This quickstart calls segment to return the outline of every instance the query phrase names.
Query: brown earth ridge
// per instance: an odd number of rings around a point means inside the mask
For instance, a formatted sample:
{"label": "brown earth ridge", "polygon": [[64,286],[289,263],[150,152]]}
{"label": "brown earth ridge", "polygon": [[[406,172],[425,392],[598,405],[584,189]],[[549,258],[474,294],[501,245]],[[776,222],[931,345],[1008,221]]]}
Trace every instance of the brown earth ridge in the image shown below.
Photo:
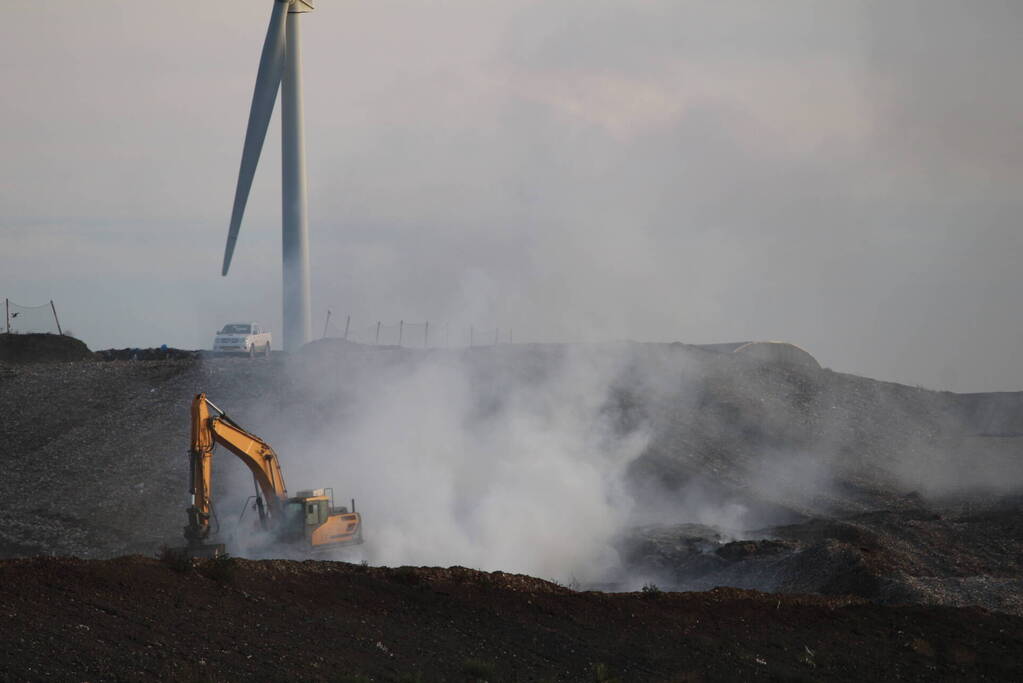
{"label": "brown earth ridge", "polygon": [[508,681],[951,680],[1019,680],[1023,673],[1023,618],[972,608],[877,605],[853,598],[776,595],[725,588],[699,593],[642,592],[619,594],[579,592],[531,577],[456,568],[376,568],[337,562],[263,560],[198,561],[187,569],[136,556],[105,560],[42,558],[0,561],[0,672],[4,680],[361,681]]}

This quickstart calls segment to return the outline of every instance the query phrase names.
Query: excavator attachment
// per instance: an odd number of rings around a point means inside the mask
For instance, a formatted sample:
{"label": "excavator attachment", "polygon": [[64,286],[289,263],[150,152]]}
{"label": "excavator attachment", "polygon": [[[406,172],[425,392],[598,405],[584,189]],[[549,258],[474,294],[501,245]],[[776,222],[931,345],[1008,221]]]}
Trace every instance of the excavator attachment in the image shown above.
{"label": "excavator attachment", "polygon": [[191,559],[213,559],[225,556],[227,554],[225,544],[221,543],[209,544],[196,543],[198,544],[191,544],[179,550],[187,557]]}
{"label": "excavator attachment", "polygon": [[187,509],[189,523],[184,529],[184,535],[188,542],[187,547],[175,549],[175,551],[183,554],[189,558],[214,558],[222,556],[226,553],[225,544],[221,543],[204,543],[203,541],[209,534],[210,527],[209,522],[209,515],[203,516],[194,505]]}

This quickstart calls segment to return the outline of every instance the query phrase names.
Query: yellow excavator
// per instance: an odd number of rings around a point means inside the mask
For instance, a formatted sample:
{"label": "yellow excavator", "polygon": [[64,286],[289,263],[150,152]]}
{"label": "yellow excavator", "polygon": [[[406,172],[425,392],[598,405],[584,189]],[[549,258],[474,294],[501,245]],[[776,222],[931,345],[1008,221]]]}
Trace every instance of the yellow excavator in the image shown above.
{"label": "yellow excavator", "polygon": [[224,553],[225,547],[223,543],[206,543],[211,534],[212,500],[212,462],[215,445],[219,444],[242,460],[252,473],[256,484],[255,508],[258,512],[260,529],[267,534],[265,541],[268,546],[279,544],[310,554],[363,542],[361,515],[355,511],[353,498],[351,510],[345,507],[333,507],[333,489],[319,489],[299,492],[294,498],[288,495],[277,454],[265,441],[245,430],[201,393],[194,398],[191,408],[191,433],[190,460],[192,505],[187,509],[188,523],[183,532],[189,544],[185,551],[192,557],[216,557]]}

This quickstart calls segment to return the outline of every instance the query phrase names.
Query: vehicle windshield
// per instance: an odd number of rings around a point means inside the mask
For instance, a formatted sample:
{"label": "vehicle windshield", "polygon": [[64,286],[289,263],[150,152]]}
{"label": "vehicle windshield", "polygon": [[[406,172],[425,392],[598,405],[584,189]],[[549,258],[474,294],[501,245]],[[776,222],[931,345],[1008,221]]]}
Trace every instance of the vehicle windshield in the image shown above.
{"label": "vehicle windshield", "polygon": [[287,501],[283,506],[283,519],[278,532],[282,541],[293,540],[302,536],[305,524],[305,504],[302,499]]}
{"label": "vehicle windshield", "polygon": [[223,334],[249,334],[251,330],[251,326],[248,324],[229,324],[224,326],[220,333]]}

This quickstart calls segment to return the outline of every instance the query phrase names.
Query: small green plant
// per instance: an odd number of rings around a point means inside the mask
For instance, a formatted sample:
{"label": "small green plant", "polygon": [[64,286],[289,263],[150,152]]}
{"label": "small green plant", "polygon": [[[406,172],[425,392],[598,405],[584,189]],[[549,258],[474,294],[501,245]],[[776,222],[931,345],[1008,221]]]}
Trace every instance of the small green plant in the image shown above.
{"label": "small green plant", "polygon": [[619,683],[619,679],[612,675],[608,666],[602,663],[594,663],[592,666],[593,679],[594,683]]}
{"label": "small green plant", "polygon": [[178,573],[184,573],[192,569],[192,561],[188,554],[183,549],[173,548],[164,545],[160,547],[156,557],[159,561]]}
{"label": "small green plant", "polygon": [[411,566],[402,566],[395,569],[390,573],[390,577],[393,582],[411,586],[415,586],[421,584],[422,580],[416,568]]}
{"label": "small green plant", "polygon": [[468,659],[463,662],[462,669],[463,674],[468,677],[471,681],[490,681],[495,679],[496,675],[494,664],[478,659]]}
{"label": "small green plant", "polygon": [[413,673],[407,673],[399,675],[395,680],[395,683],[425,683],[426,680],[421,672],[417,672]]}
{"label": "small green plant", "polygon": [[201,572],[204,576],[220,583],[230,583],[234,580],[237,570],[237,561],[227,553],[223,553],[205,562]]}

